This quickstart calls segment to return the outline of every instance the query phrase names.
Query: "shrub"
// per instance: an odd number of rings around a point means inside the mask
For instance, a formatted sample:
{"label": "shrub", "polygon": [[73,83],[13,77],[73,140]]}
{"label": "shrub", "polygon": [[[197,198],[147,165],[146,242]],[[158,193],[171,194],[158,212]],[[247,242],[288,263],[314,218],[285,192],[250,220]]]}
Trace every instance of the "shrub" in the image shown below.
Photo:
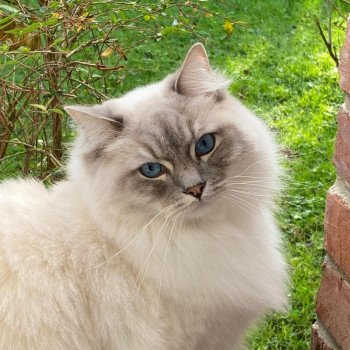
{"label": "shrub", "polygon": [[72,135],[62,108],[68,99],[93,103],[115,95],[118,86],[128,73],[127,59],[130,52],[146,42],[158,42],[166,36],[188,33],[199,37],[198,18],[201,16],[219,18],[228,36],[233,31],[233,22],[217,13],[209,12],[204,1],[187,1],[181,2],[173,0],[147,1],[81,0],[63,0],[59,1],[41,0],[30,0],[9,5],[0,5],[0,84],[1,88],[0,103],[0,170],[1,178],[21,172],[25,175],[29,174],[43,178],[54,175],[61,176],[62,146],[63,140],[70,140]]}

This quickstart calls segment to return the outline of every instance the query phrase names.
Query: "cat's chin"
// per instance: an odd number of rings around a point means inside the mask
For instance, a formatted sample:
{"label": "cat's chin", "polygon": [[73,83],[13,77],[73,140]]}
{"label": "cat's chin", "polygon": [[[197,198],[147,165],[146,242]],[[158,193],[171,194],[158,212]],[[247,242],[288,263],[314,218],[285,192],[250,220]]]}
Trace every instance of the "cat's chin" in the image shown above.
{"label": "cat's chin", "polygon": [[205,198],[198,200],[194,201],[183,209],[183,214],[185,217],[192,218],[200,218],[212,213],[215,207],[215,204],[216,198],[212,197],[205,197]]}

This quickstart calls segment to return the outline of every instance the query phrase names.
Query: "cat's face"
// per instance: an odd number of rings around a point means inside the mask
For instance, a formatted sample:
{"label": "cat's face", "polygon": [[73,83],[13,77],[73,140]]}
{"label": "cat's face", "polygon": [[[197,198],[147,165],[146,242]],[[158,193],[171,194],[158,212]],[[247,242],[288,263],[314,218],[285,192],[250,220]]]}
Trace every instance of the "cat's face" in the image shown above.
{"label": "cat's face", "polygon": [[215,205],[216,201],[224,196],[231,178],[246,172],[249,165],[259,160],[259,150],[252,139],[256,133],[249,114],[242,126],[242,114],[249,113],[226,93],[226,81],[210,70],[206,54],[202,45],[195,45],[190,51],[181,69],[161,82],[156,84],[137,89],[120,98],[108,101],[99,106],[87,107],[67,107],[67,111],[73,116],[80,126],[82,131],[73,155],[71,165],[71,174],[87,184],[84,191],[91,192],[91,200],[102,204],[111,211],[121,209],[153,214],[165,209],[172,213],[183,212],[190,215],[208,212],[202,209]]}
{"label": "cat's face", "polygon": [[110,148],[110,154],[122,154],[126,157],[122,160],[118,157],[111,156],[111,164],[115,162],[115,167],[121,166],[116,183],[119,193],[123,191],[125,196],[132,197],[134,206],[153,208],[158,210],[170,205],[176,210],[193,209],[198,209],[214,200],[223,187],[223,183],[227,176],[228,169],[243,150],[244,141],[238,131],[230,123],[215,123],[211,121],[218,112],[212,101],[204,101],[208,104],[201,115],[197,116],[190,110],[195,107],[188,108],[178,100],[179,106],[174,105],[171,109],[167,103],[163,106],[150,110],[147,115],[143,114],[137,117],[138,122],[129,126],[125,126],[122,149],[116,144]]}

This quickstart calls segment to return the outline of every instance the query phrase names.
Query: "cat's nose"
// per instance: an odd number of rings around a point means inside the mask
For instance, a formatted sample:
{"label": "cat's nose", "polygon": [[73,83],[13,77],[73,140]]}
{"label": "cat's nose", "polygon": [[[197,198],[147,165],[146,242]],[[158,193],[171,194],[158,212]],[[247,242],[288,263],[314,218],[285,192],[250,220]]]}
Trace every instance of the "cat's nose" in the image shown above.
{"label": "cat's nose", "polygon": [[199,199],[201,196],[205,186],[206,182],[201,182],[185,190],[184,193],[192,195],[197,198]]}

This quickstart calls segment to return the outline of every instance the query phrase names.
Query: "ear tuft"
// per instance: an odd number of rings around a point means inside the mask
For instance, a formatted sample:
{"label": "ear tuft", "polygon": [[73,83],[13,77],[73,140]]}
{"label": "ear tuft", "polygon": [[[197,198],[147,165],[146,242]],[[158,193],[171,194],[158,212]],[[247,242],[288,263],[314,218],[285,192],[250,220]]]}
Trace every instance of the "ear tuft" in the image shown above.
{"label": "ear tuft", "polygon": [[65,106],[64,108],[67,112],[77,123],[87,144],[90,146],[87,148],[93,151],[97,149],[101,150],[109,143],[116,138],[123,129],[124,125],[124,121],[122,116],[118,115],[114,117],[110,116],[110,112],[104,105],[84,106],[77,105],[75,106]]}
{"label": "ear tuft", "polygon": [[187,55],[181,68],[180,69],[175,83],[174,90],[180,94],[190,97],[214,93],[216,94],[220,91],[227,89],[229,82],[216,72],[211,70],[211,69],[206,51],[204,47],[201,43],[197,43],[192,46]]}
{"label": "ear tuft", "polygon": [[123,117],[119,115],[115,116],[110,116],[109,114],[102,105],[86,106],[78,105],[73,106],[64,106],[65,111],[74,119],[79,126],[83,129],[92,125],[102,124],[106,125],[106,122],[108,122],[117,130],[121,131],[124,125]]}
{"label": "ear tuft", "polygon": [[112,119],[108,117],[107,113],[104,110],[101,105],[87,106],[79,105],[75,105],[73,106],[64,106],[65,111],[76,121],[79,126],[81,126],[85,123],[90,121],[94,119],[98,119],[111,120],[112,122]]}
{"label": "ear tuft", "polygon": [[209,75],[211,71],[211,70],[209,61],[208,56],[204,47],[202,43],[195,43],[190,49],[185,59],[183,66],[184,68],[186,65],[184,64],[187,64],[187,68],[192,64],[196,64],[196,67],[202,69],[208,73]]}

